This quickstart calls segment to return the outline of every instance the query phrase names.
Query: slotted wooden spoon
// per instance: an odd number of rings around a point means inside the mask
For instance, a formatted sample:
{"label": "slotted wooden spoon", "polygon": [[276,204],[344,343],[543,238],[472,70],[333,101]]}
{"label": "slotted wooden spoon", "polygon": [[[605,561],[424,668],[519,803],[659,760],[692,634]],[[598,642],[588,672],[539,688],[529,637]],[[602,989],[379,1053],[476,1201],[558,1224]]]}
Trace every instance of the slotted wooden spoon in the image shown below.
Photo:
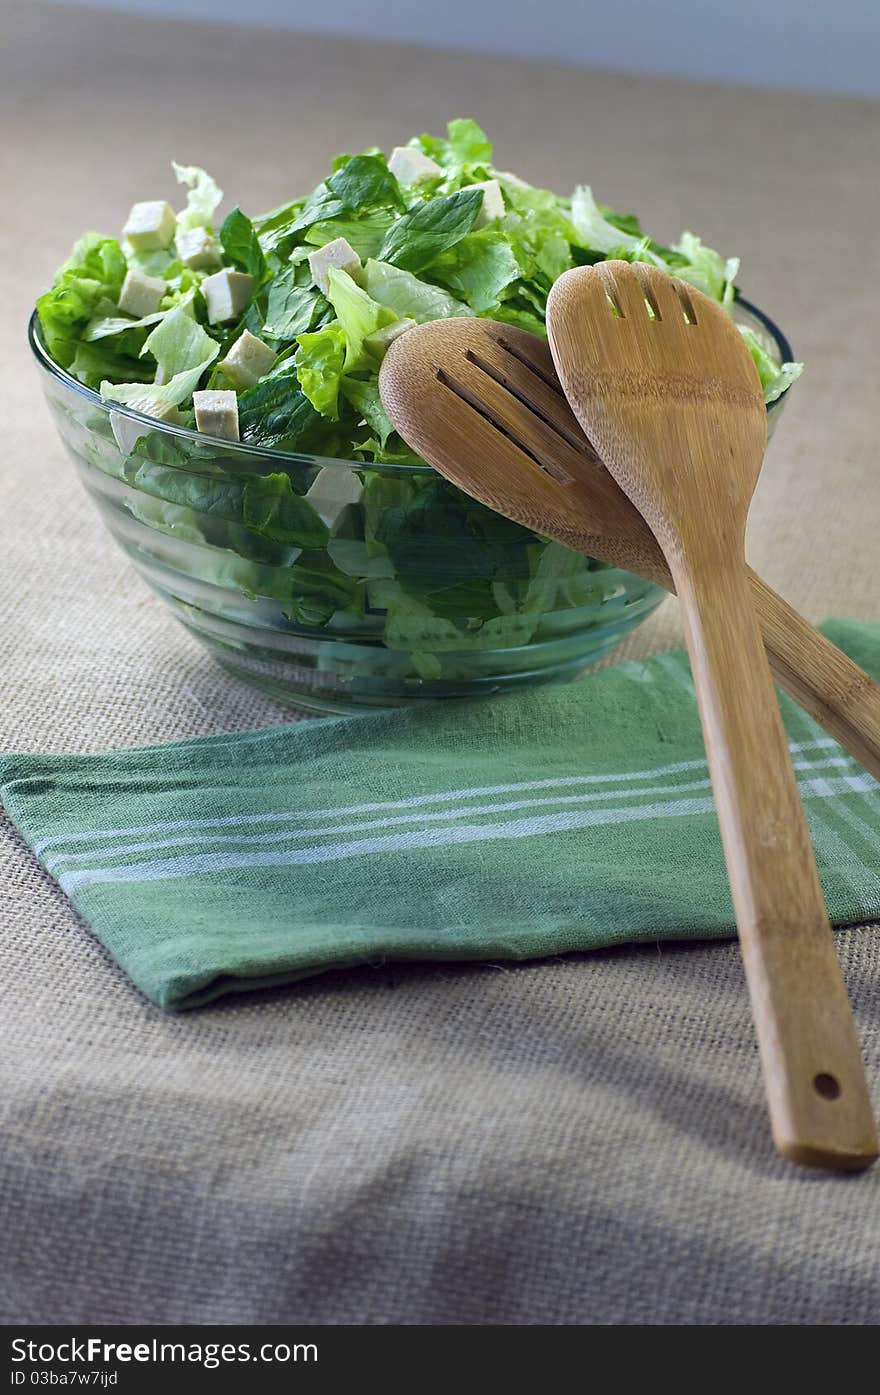
{"label": "slotted wooden spoon", "polygon": [[[671,587],[669,570],[648,526],[598,460],[563,397],[546,346],[531,335],[483,320],[437,321],[412,331],[391,346],[379,382],[386,409],[404,438],[450,480],[481,501],[534,530]],[[855,1034],[807,841],[805,862],[812,873],[811,919],[805,925],[810,973],[819,959],[821,982],[814,975],[805,997],[802,974],[794,971],[795,996],[786,1004],[789,983],[778,981],[781,970],[789,977],[798,949],[771,933],[767,952],[760,927],[748,937],[758,951],[746,955],[767,1077],[775,1135],[781,1150],[798,1160],[843,1168],[864,1167],[876,1156],[877,1144]],[[790,625],[786,605],[755,578],[751,584],[773,616],[765,631],[767,642],[779,639],[778,677],[792,679],[799,701],[804,683],[810,711],[839,728],[847,724],[844,691],[863,694],[872,681],[796,616],[796,625],[809,632],[806,656],[820,674],[831,656],[832,684],[798,676],[803,655],[783,642]],[[848,746],[867,746],[876,770],[878,745],[869,726],[868,735],[850,729]],[[792,1054],[803,1038],[815,1048],[805,1068],[813,1073],[803,1085],[804,1052],[796,1051],[795,1082],[790,1082]],[[799,937],[802,919],[786,903],[786,922]],[[828,1039],[836,1045],[832,1056],[823,1050]]]}

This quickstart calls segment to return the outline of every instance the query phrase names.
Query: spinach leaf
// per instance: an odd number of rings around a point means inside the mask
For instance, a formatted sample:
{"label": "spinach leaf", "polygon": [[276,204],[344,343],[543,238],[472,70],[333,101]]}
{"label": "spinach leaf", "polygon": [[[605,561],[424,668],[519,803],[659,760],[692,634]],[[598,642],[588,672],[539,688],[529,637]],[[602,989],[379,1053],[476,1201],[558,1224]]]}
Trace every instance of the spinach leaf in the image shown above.
{"label": "spinach leaf", "polygon": [[305,242],[317,246],[322,246],[338,237],[344,237],[363,261],[375,256],[385,239],[397,215],[389,208],[374,208],[353,217],[343,213],[332,219],[315,223],[305,232]]}
{"label": "spinach leaf", "polygon": [[300,334],[312,329],[323,311],[327,308],[327,300],[315,289],[296,285],[297,267],[289,262],[277,274],[269,284],[265,321],[262,327],[263,331],[276,340],[290,342]]}
{"label": "spinach leaf", "polygon": [[386,160],[382,155],[355,155],[326,180],[326,186],[351,209],[360,210],[372,207],[392,207],[403,211],[405,207],[398,183],[388,169]]}
{"label": "spinach leaf", "polygon": [[328,528],[308,501],[293,490],[289,476],[283,472],[265,476],[254,476],[245,483],[242,500],[242,518],[246,527],[274,541],[297,545],[305,549],[321,548],[326,545],[329,535]]}
{"label": "spinach leaf", "polygon": [[251,443],[272,448],[282,446],[294,450],[321,421],[321,417],[303,392],[298,380],[295,367],[291,362],[281,370],[265,378],[239,396],[239,420],[243,439]]}
{"label": "spinach leaf", "polygon": [[241,270],[252,276],[258,281],[264,276],[266,269],[265,259],[258,238],[251,221],[237,206],[226,218],[220,230],[220,240],[228,260]]}
{"label": "spinach leaf", "polygon": [[271,247],[280,257],[287,255],[303,233],[315,223],[336,217],[345,211],[346,204],[328,188],[326,183],[321,183],[288,222],[277,222],[278,215],[272,221],[274,228],[267,224],[268,232],[261,231],[260,237],[267,239],[264,243],[268,248],[271,240]]}
{"label": "spinach leaf", "polygon": [[470,232],[482,205],[482,190],[465,189],[455,193],[427,201],[402,217],[392,226],[382,245],[378,259],[417,273],[425,269],[442,253],[459,242]]}

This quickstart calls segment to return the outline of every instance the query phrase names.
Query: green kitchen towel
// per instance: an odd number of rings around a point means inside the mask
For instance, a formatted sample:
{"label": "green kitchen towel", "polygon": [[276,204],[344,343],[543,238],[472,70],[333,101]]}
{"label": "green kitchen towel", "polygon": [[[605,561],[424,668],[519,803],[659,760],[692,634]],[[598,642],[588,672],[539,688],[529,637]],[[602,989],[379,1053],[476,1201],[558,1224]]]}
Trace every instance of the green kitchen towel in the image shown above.
{"label": "green kitchen towel", "polygon": [[[96,934],[145,995],[164,1008],[192,1008],[227,993],[285,982],[332,967],[400,960],[525,959],[634,941],[732,935],[733,918],[687,657],[679,651],[619,665],[572,686],[537,689],[488,702],[434,703],[350,718],[318,719],[244,733],[85,756],[13,754],[0,758],[0,795],[16,826]],[[783,710],[831,917],[837,924],[880,916],[880,785],[786,698]],[[825,630],[864,667],[880,675],[880,626],[837,621]]]}

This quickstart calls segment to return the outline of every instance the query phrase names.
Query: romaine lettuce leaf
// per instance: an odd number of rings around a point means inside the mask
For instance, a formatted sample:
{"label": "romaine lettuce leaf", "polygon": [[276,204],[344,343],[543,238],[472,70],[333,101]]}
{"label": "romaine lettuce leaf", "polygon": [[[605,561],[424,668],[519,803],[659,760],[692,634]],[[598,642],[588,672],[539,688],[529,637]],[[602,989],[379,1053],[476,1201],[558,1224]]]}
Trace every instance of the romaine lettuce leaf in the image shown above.
{"label": "romaine lettuce leaf", "polygon": [[734,297],[734,281],[740,267],[739,258],[724,259],[714,250],[705,246],[700,238],[689,232],[684,232],[672,249],[686,259],[687,265],[678,265],[673,269],[679,278],[688,282],[726,307],[732,306]]}
{"label": "romaine lettuce leaf", "polygon": [[508,287],[520,277],[521,269],[508,237],[500,230],[486,228],[468,234],[432,266],[432,273],[464,298],[473,312],[479,315],[488,313],[499,303]]}
{"label": "romaine lettuce leaf", "polygon": [[607,220],[600,210],[588,185],[582,185],[576,189],[572,198],[571,220],[582,245],[586,248],[597,250],[609,255],[620,252],[630,252],[639,259],[665,268],[665,261],[650,249],[645,238],[625,231]]}
{"label": "romaine lettuce leaf", "polygon": [[161,310],[134,320],[128,317],[115,315],[99,316],[89,321],[82,336],[84,342],[89,343],[152,326],[164,319],[166,311]]}
{"label": "romaine lettuce leaf", "polygon": [[470,165],[488,166],[492,158],[492,147],[485,133],[473,119],[454,119],[447,124],[447,135],[445,139],[425,134],[410,142],[445,168],[453,169],[457,166]]}
{"label": "romaine lettuce leaf", "polygon": [[[154,375],[154,368],[128,351],[123,339],[117,337],[92,343],[81,340],[76,344],[73,358],[67,367],[76,380],[97,391],[104,380],[135,382],[151,382]],[[140,352],[138,346],[134,353]]]}
{"label": "romaine lettuce leaf", "polygon": [[186,307],[176,306],[169,311],[147,338],[140,355],[151,354],[157,363],[162,379],[166,381],[176,375],[198,370],[196,380],[218,355],[220,346],[187,311]]}
{"label": "romaine lettuce leaf", "polygon": [[435,319],[472,315],[470,307],[456,299],[440,287],[420,279],[408,271],[378,260],[368,260],[364,269],[365,288],[371,298],[393,311],[397,318],[411,317],[420,323]]}
{"label": "romaine lettuce leaf", "polygon": [[801,362],[789,362],[778,365],[761,344],[753,331],[743,325],[739,325],[740,332],[748,346],[758,371],[766,403],[774,402],[802,374],[804,366]]}
{"label": "romaine lettuce leaf", "polygon": [[211,228],[214,215],[222,200],[223,193],[214,180],[204,169],[196,166],[183,166],[172,160],[172,166],[178,182],[188,187],[187,206],[177,217],[177,228],[182,231],[200,227]]}
{"label": "romaine lettuce leaf", "polygon": [[315,332],[302,334],[297,337],[298,349],[295,356],[296,373],[303,392],[318,412],[333,420],[338,419],[338,398],[340,381],[343,373],[347,346],[345,333],[339,322],[334,322]]}
{"label": "romaine lettuce leaf", "polygon": [[95,233],[86,233],[74,246],[71,256],[58,271],[52,287],[37,299],[37,309],[44,342],[50,354],[64,367],[71,366],[84,331],[101,300],[117,302],[127,268],[125,256],[118,242]]}
{"label": "romaine lettuce leaf", "polygon": [[142,357],[148,353],[154,357],[163,381],[145,386],[140,382],[117,383],[102,381],[100,387],[102,397],[147,413],[152,403],[160,403],[165,406],[180,406],[191,397],[203,374],[218,356],[220,346],[183,308],[174,307],[148,336],[141,353]]}
{"label": "romaine lettuce leaf", "polygon": [[492,158],[492,146],[485,133],[474,120],[458,118],[449,122],[447,128],[450,155],[457,161],[464,163],[488,164]]}
{"label": "romaine lettuce leaf", "polygon": [[330,267],[328,271],[328,286],[327,297],[335,309],[339,323],[344,331],[346,346],[343,371],[350,372],[360,369],[376,368],[362,346],[366,336],[395,321],[397,317],[394,312],[371,298],[346,272]]}

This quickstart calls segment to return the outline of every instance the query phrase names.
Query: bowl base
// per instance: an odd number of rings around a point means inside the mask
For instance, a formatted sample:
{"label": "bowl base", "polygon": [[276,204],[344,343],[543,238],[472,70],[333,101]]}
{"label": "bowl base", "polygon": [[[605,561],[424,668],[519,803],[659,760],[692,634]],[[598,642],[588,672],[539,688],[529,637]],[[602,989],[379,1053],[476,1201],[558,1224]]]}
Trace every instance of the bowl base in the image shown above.
{"label": "bowl base", "polygon": [[290,707],[319,715],[358,715],[385,708],[404,707],[437,700],[483,700],[524,688],[574,682],[587,675],[621,643],[629,626],[571,660],[524,671],[446,682],[413,678],[405,682],[384,683],[378,688],[368,680],[349,679],[350,691],[340,690],[338,675],[255,658],[252,654],[236,651],[186,625],[224,671],[234,678]]}

